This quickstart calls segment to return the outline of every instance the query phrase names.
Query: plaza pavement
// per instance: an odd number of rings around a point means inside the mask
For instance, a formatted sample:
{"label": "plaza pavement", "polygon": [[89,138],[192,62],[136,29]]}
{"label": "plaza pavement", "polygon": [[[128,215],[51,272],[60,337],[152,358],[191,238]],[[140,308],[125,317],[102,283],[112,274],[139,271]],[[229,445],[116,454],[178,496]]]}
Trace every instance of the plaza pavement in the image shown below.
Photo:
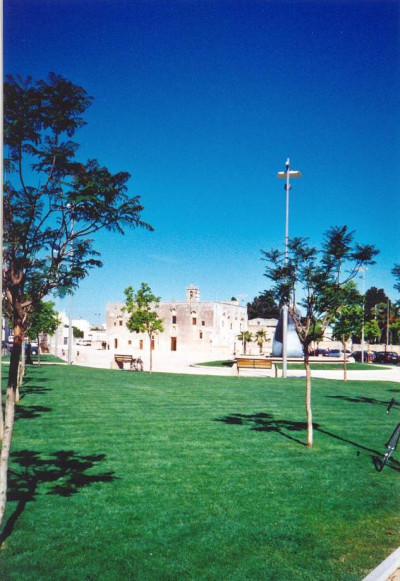
{"label": "plaza pavement", "polygon": [[[225,358],[214,354],[182,354],[178,352],[162,353],[155,351],[153,355],[153,372],[161,372],[221,376],[237,376],[235,368],[227,367],[212,367],[201,365],[206,362]],[[82,346],[73,350],[73,364],[91,367],[108,369],[112,368],[113,356],[112,352],[91,347]],[[372,381],[385,381],[400,382],[400,366],[383,365],[375,367],[372,363],[370,370],[351,370],[347,372],[347,380]],[[339,380],[343,380],[343,368],[338,365],[338,370],[329,370],[313,369],[311,377]],[[305,370],[292,370],[288,369],[287,377],[305,377]],[[141,353],[144,365],[144,370],[148,370],[148,356],[146,352]],[[258,376],[265,376],[265,372],[260,372]],[[282,371],[278,371],[279,376]]]}

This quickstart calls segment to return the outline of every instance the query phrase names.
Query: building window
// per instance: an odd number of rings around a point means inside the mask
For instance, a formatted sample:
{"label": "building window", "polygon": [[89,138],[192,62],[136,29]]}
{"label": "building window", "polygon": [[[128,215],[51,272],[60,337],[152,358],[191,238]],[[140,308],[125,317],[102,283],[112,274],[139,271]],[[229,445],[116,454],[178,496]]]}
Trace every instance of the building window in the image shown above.
{"label": "building window", "polygon": [[203,333],[201,330],[199,333],[199,339],[203,339]]}
{"label": "building window", "polygon": [[196,325],[197,323],[197,317],[192,317],[192,325]]}
{"label": "building window", "polygon": [[117,326],[117,324],[115,320],[114,322],[114,326]]}
{"label": "building window", "polygon": [[177,317],[178,316],[174,315],[172,317],[172,324],[176,324],[177,322]]}
{"label": "building window", "polygon": [[205,326],[205,322],[204,319],[202,322],[202,326]]}
{"label": "building window", "polygon": [[175,337],[171,337],[171,351],[177,351],[177,338]]}
{"label": "building window", "polygon": [[118,347],[118,339],[116,338],[114,338],[114,348],[117,349]]}
{"label": "building window", "polygon": [[142,350],[143,350],[143,341],[141,338],[139,341],[139,349]]}
{"label": "building window", "polygon": [[122,326],[123,325],[123,321],[121,320],[119,320],[119,326]]}
{"label": "building window", "polygon": [[132,340],[128,340],[128,345],[132,345]]}

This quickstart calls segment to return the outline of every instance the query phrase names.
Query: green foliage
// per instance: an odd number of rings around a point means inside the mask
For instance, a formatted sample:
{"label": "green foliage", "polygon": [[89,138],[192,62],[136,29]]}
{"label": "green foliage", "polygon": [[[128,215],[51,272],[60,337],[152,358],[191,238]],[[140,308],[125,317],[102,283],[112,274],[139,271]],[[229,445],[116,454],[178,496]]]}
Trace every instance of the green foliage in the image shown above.
{"label": "green foliage", "polygon": [[379,340],[381,335],[381,331],[379,327],[378,323],[374,318],[373,320],[367,321],[365,324],[364,331],[366,340],[370,343],[377,343]]}
{"label": "green foliage", "polygon": [[264,259],[267,263],[265,276],[272,281],[274,298],[281,304],[288,304],[289,310],[295,324],[299,338],[307,354],[310,343],[324,331],[325,327],[333,321],[346,296],[346,286],[357,274],[359,268],[369,264],[374,264],[374,258],[379,252],[370,245],[361,245],[353,241],[354,233],[348,231],[347,226],[330,228],[325,234],[321,250],[310,246],[305,238],[291,238],[288,244],[288,259],[286,260],[284,252],[274,249],[263,251]]}
{"label": "green foliage", "polygon": [[50,301],[44,301],[40,300],[39,302],[35,303],[34,308],[30,316],[29,333],[31,337],[38,337],[42,332],[50,335],[54,334],[61,323],[58,312],[54,310],[54,303]]}
{"label": "green foliage", "polygon": [[131,286],[127,287],[124,292],[126,297],[125,306],[123,310],[127,312],[130,316],[126,324],[130,332],[147,333],[150,337],[155,334],[164,330],[163,321],[154,309],[161,298],[153,294],[149,285],[145,283],[141,283],[141,287],[135,292]]}
{"label": "green foliage", "polygon": [[396,280],[396,282],[394,286],[394,287],[400,294],[400,264],[395,264],[395,265],[391,271]]}
{"label": "green foliage", "polygon": [[4,86],[4,134],[6,174],[4,188],[4,260],[6,265],[4,281],[8,315],[23,321],[36,303],[53,290],[61,294],[71,291],[94,267],[102,266],[98,255],[93,246],[93,234],[102,229],[123,233],[125,226],[153,229],[139,218],[143,209],[138,197],[128,198],[127,183],[130,176],[127,172],[112,173],[93,159],[85,163],[77,160],[78,144],[70,140],[85,123],[82,116],[92,101],[84,89],[52,72],[47,80],[33,81],[30,77],[25,81],[8,75]]}
{"label": "green foliage", "polygon": [[249,319],[260,318],[279,318],[280,312],[279,306],[277,304],[274,299],[273,293],[274,292],[270,290],[266,290],[258,296],[254,298],[252,302],[247,304],[247,311]]}
{"label": "green foliage", "polygon": [[333,338],[345,343],[353,336],[359,336],[362,326],[363,316],[362,297],[358,291],[353,281],[351,281],[341,288],[341,303],[333,318],[333,332],[332,334]]}
{"label": "green foliage", "polygon": [[383,288],[379,289],[373,286],[367,290],[365,294],[365,320],[367,321],[378,318],[377,317],[381,311],[381,305],[387,306],[389,299]]}
{"label": "green foliage", "polygon": [[75,326],[73,326],[73,337],[76,338],[83,338],[84,336],[84,332],[77,327]]}

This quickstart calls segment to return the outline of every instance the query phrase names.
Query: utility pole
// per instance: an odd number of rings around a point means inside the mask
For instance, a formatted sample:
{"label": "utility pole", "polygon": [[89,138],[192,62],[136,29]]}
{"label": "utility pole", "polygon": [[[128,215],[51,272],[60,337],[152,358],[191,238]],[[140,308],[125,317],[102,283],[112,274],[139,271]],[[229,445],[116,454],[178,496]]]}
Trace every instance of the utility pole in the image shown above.
{"label": "utility pole", "polygon": [[[291,188],[290,183],[290,178],[299,178],[303,175],[298,171],[290,170],[290,159],[288,158],[286,162],[286,172],[278,172],[277,177],[286,180],[285,186],[286,194],[285,228],[285,266],[288,266],[288,254],[289,232],[289,193]],[[283,315],[282,352],[282,377],[287,378],[287,339],[288,317],[288,304],[284,304],[282,310]]]}

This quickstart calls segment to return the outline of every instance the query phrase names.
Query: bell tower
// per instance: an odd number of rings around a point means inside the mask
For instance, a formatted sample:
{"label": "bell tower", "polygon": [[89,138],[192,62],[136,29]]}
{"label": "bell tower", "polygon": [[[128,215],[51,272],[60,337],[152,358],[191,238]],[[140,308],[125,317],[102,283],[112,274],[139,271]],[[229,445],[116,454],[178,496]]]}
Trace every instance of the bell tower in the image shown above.
{"label": "bell tower", "polygon": [[189,286],[186,290],[186,294],[187,302],[199,302],[200,300],[200,293],[199,288],[194,285],[189,285]]}

